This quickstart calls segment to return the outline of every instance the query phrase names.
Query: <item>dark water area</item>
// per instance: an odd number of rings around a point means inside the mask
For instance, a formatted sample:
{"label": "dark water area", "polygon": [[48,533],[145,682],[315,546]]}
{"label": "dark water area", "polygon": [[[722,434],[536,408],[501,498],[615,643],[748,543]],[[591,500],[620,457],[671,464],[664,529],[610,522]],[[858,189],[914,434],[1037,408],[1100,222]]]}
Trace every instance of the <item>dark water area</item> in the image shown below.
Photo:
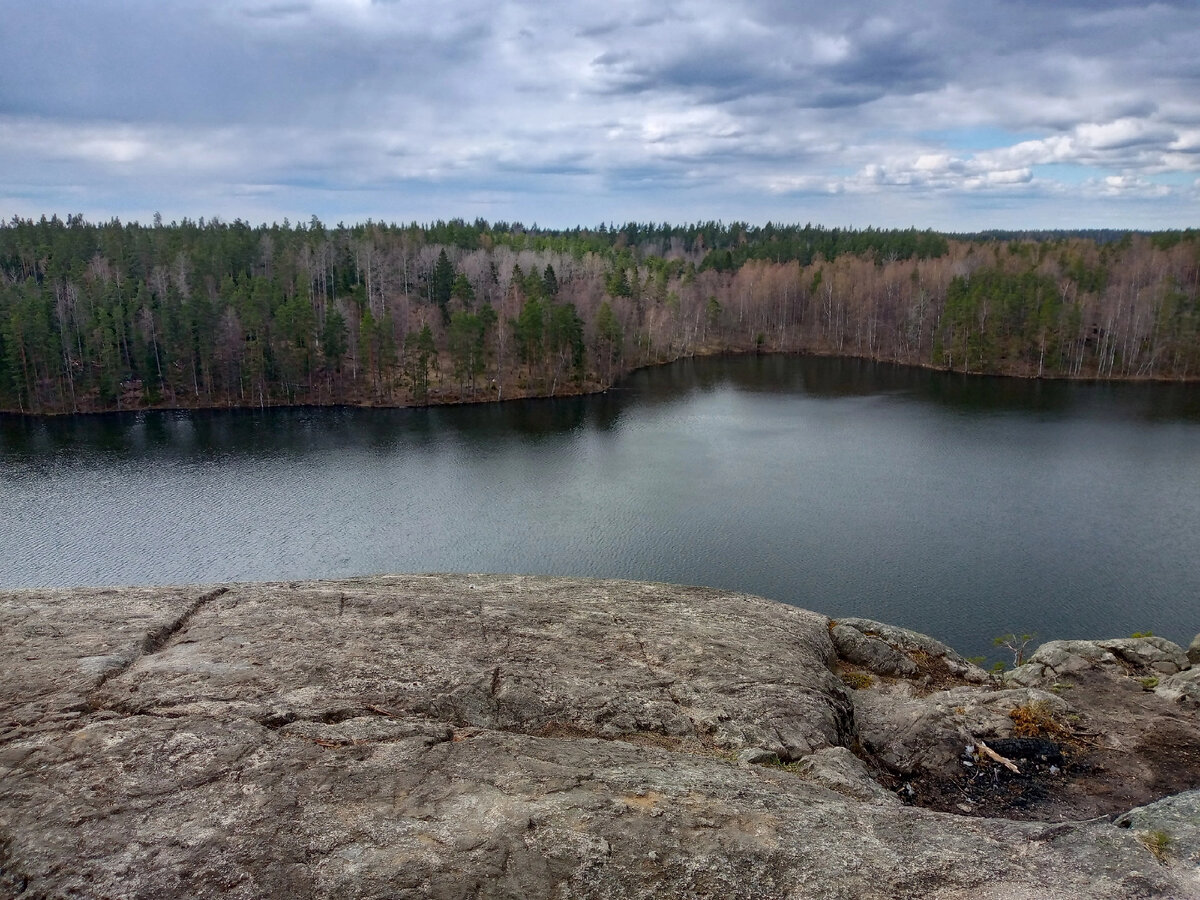
{"label": "dark water area", "polygon": [[843,359],[770,356],[692,360],[638,372],[608,393],[590,397],[412,410],[305,409],[137,413],[42,420],[0,416],[0,587],[20,587],[269,580],[392,572],[459,571],[567,574],[704,584],[761,594],[835,616],[865,615],[932,633],[969,655],[994,653],[990,638],[1006,632],[1036,632],[1039,638],[1120,636],[1147,630],[1186,644],[1200,628],[1200,386],[1043,382],[961,376]]}

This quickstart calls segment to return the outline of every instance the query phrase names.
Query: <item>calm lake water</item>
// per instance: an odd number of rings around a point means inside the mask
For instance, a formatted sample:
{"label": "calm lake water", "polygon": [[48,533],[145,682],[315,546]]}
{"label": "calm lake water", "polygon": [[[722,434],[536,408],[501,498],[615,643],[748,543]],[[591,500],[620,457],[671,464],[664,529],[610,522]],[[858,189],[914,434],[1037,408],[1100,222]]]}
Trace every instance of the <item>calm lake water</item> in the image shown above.
{"label": "calm lake water", "polygon": [[962,377],[849,360],[784,357],[692,360],[641,372],[602,396],[425,410],[291,410],[148,413],[49,420],[0,417],[0,587],[282,579],[386,572],[460,571],[571,574],[704,584],[761,594],[835,616],[864,615],[934,633],[966,654],[992,654],[991,637],[1009,631],[1034,631],[1039,638],[1120,636],[1147,629],[1185,643],[1200,629],[1200,387],[1066,384]]}

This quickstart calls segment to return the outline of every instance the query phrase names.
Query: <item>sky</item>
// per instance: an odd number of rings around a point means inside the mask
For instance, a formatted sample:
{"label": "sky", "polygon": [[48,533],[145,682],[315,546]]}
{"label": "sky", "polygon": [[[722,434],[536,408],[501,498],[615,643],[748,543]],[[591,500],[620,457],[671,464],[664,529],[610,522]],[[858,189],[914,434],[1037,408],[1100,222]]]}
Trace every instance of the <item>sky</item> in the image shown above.
{"label": "sky", "polygon": [[1172,228],[1200,226],[1200,1],[1134,3],[1115,0],[701,0],[577,3],[427,0],[0,0],[0,219],[83,213],[88,220],[216,217],[251,221],[422,222],[462,217],[559,227],[629,221],[682,223],[709,220],[972,230],[992,228]]}

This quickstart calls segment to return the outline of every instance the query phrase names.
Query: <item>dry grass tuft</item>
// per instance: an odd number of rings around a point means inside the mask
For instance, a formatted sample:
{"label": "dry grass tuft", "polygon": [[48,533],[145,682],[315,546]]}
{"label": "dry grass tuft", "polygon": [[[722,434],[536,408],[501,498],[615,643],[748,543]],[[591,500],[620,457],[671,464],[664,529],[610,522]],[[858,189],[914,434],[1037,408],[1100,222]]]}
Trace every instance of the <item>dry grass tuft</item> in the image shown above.
{"label": "dry grass tuft", "polygon": [[1034,737],[1061,738],[1069,736],[1069,732],[1055,718],[1048,704],[1040,701],[1015,707],[1008,713],[1014,724],[1014,734],[1018,737]]}

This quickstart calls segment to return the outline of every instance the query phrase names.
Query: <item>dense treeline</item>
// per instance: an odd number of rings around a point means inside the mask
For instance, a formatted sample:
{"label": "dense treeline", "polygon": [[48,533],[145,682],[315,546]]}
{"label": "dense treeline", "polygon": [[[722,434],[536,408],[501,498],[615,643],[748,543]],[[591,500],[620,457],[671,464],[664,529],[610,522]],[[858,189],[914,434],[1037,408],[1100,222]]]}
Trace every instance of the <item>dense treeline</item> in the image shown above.
{"label": "dense treeline", "polygon": [[1182,240],[1194,239],[1196,235],[1195,229],[1144,232],[1110,229],[1078,229],[1076,230],[993,230],[971,233],[951,233],[946,237],[964,240],[981,241],[1060,241],[1065,239],[1078,238],[1089,240],[1101,245],[1125,240],[1135,234],[1152,238],[1156,246],[1169,247]]}
{"label": "dense treeline", "polygon": [[1191,230],[1100,240],[1051,234],[1038,240],[948,237],[930,232],[826,229],[821,227],[705,223],[683,226],[645,224],[553,231],[506,223],[450,221],[426,226],[289,224],[253,227],[242,221],[96,225],[75,216],[0,224],[0,408],[28,412],[63,412],[163,406],[263,405],[287,403],[427,403],[575,392],[601,387],[635,366],[719,350],[802,351],[855,355],[967,371],[1039,376],[1190,379],[1200,377],[1200,236]]}

